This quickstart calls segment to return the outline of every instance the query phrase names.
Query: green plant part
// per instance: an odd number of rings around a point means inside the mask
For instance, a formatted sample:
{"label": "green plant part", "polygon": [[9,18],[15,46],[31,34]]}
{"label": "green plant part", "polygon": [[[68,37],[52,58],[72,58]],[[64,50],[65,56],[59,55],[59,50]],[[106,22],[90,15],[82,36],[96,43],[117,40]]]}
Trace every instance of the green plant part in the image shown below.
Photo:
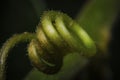
{"label": "green plant part", "polygon": [[82,10],[83,11],[80,11],[76,17],[76,22],[78,22],[86,31],[97,44],[101,50],[102,51],[105,53],[107,53],[107,50],[108,46],[107,48],[110,39],[111,27],[112,27],[115,20],[118,14],[119,8],[119,6],[120,0],[90,0],[92,1],[88,1],[84,6]]}
{"label": "green plant part", "polygon": [[26,41],[31,41],[28,47],[28,55],[34,67],[35,67],[40,71],[47,74],[54,74],[58,72],[61,68],[63,61],[64,56],[70,53],[80,53],[80,56],[85,56],[83,57],[89,58],[95,55],[96,51],[96,46],[93,40],[89,36],[84,29],[77,24],[77,23],[64,13],[56,11],[45,11],[42,16],[41,18],[41,22],[38,24],[37,29],[35,34],[31,33],[25,33],[16,35],[10,38],[3,46],[0,53],[0,79],[3,80],[5,79],[5,67],[7,55],[9,54],[10,49],[11,49],[18,43]]}
{"label": "green plant part", "polygon": [[5,72],[6,68],[6,61],[10,50],[14,47],[15,47],[15,45],[22,42],[27,42],[32,40],[30,39],[35,39],[36,37],[37,36],[33,33],[31,33],[25,32],[25,33],[13,35],[12,37],[5,42],[0,51],[0,80],[5,80],[5,74],[6,70]]}

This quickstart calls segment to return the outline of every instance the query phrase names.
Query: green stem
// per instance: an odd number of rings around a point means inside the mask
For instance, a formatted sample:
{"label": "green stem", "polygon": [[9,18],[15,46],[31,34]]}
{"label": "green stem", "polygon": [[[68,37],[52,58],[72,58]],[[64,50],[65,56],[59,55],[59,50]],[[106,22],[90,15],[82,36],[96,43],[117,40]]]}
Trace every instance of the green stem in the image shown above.
{"label": "green stem", "polygon": [[17,44],[21,42],[27,42],[32,40],[30,39],[35,39],[36,37],[34,33],[30,33],[24,32],[26,33],[18,34],[17,34],[13,36],[5,42],[0,51],[0,80],[5,80],[5,71],[6,61],[10,50]]}

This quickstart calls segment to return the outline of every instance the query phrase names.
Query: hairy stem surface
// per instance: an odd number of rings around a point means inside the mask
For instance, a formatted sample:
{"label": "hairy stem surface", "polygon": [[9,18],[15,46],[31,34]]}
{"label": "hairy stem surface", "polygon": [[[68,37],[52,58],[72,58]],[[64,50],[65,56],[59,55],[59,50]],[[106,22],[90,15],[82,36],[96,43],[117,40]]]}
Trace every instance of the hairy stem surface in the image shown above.
{"label": "hairy stem surface", "polygon": [[9,52],[14,46],[15,48],[15,45],[21,42],[25,42],[32,41],[30,40],[36,38],[35,34],[31,33],[23,32],[25,33],[13,35],[12,37],[5,42],[0,51],[0,80],[5,80],[5,71],[6,61],[9,54]]}

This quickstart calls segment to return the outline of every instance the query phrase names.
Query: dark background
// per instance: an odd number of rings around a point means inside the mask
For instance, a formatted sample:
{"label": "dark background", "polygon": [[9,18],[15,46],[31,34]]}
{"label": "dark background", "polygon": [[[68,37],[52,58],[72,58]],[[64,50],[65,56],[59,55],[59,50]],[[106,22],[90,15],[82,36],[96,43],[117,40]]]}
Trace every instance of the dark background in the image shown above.
{"label": "dark background", "polygon": [[[3,0],[0,4],[1,10],[0,14],[1,13],[0,17],[1,21],[0,32],[0,46],[2,46],[5,41],[11,36],[16,33],[21,33],[26,31],[30,32],[34,32],[39,21],[38,15],[34,9],[34,5],[32,4],[30,0]],[[31,64],[30,63],[26,53],[27,53],[27,43],[23,43],[16,46],[10,53],[13,53],[11,54],[10,54],[7,60],[8,61],[7,66],[7,80],[21,80],[32,68]],[[114,21],[113,27],[111,30],[112,39],[111,40],[109,44],[109,48],[110,58],[110,66],[113,73],[113,79],[111,80],[118,80],[114,78],[119,78],[120,59],[120,39],[119,40],[120,34],[120,28],[119,30],[120,22],[120,13],[119,13],[115,22]],[[74,18],[76,14],[82,7],[82,5],[88,0],[40,0],[46,4],[40,14],[41,14],[43,10],[58,10],[66,13],[72,17]],[[77,77],[81,75],[79,73],[74,80],[77,80]],[[96,80],[95,78],[94,80]]]}

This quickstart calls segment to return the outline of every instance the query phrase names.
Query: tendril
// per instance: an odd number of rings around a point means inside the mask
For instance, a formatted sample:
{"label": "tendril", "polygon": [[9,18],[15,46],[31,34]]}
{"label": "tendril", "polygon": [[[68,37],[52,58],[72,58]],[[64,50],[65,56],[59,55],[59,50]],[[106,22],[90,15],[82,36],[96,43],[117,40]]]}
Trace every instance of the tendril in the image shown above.
{"label": "tendril", "polygon": [[81,27],[73,20],[70,17],[63,13],[54,11],[45,11],[41,18],[41,22],[38,24],[36,32],[37,36],[37,40],[33,40],[30,44],[28,49],[30,60],[32,60],[32,63],[41,71],[46,73],[51,74],[58,72],[62,65],[62,61],[64,56],[70,53],[75,52],[80,53],[80,55],[87,57],[95,56],[94,55],[96,52],[96,47],[94,42],[90,37],[85,31],[82,27]]}
{"label": "tendril", "polygon": [[5,76],[5,68],[6,60],[10,50],[11,49],[18,43],[28,41],[30,41],[30,43],[28,47],[28,55],[34,67],[36,67],[36,68],[44,73],[48,74],[52,74],[57,73],[60,69],[63,63],[63,60],[64,56],[70,53],[76,52],[80,54],[80,56],[83,56],[88,58],[94,56],[96,52],[96,46],[94,42],[91,38],[81,26],[77,24],[74,20],[69,17],[68,15],[61,12],[55,11],[45,11],[42,16],[41,19],[41,20],[37,27],[36,32],[35,34],[29,33],[25,33],[16,35],[12,37],[7,41],[6,42],[1,49],[0,54],[0,79],[3,80],[4,80]]}

